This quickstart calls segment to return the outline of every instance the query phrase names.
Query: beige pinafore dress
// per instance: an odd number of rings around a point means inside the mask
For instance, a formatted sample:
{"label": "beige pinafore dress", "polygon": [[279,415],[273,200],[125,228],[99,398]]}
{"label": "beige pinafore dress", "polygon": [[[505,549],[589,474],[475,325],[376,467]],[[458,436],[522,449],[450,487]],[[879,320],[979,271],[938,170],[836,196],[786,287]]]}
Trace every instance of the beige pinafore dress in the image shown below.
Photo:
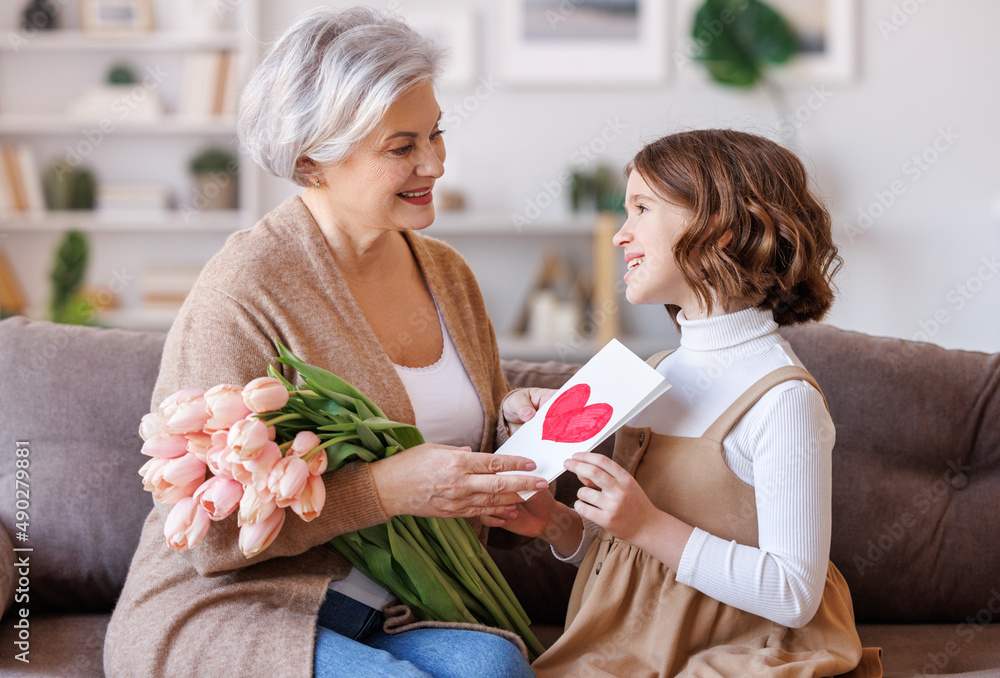
{"label": "beige pinafore dress", "polygon": [[[602,530],[582,561],[570,599],[565,634],[532,665],[539,678],[605,676],[618,678],[766,676],[771,677],[853,676],[879,678],[882,674],[878,649],[863,649],[857,633],[848,585],[831,562],[819,611],[805,627],[796,630],[722,603],[676,580],[674,571],[650,555]],[[699,439],[650,433],[650,428],[623,427],[617,434],[613,459],[633,475],[656,507],[713,535],[757,548],[759,544],[754,488],[741,481],[725,463],[722,441],[750,408],[771,388],[788,380],[803,380],[819,388],[809,373],[798,366],[783,367],[763,377],[726,410]]]}

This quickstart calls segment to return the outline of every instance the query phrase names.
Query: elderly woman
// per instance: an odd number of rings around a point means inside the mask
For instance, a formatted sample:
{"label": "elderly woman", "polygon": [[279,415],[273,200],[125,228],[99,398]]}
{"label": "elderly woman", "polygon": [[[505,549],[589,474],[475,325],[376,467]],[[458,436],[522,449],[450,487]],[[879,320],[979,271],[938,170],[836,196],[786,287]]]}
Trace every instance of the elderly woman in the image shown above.
{"label": "elderly woman", "polygon": [[173,552],[164,544],[164,520],[170,507],[155,502],[106,637],[105,668],[108,675],[175,676],[504,676],[533,676],[515,636],[482,626],[418,623],[384,591],[325,545],[332,537],[384,522],[396,514],[470,518],[483,535],[478,516],[513,517],[519,491],[546,487],[530,475],[495,475],[500,471],[531,471],[526,458],[484,455],[494,449],[498,412],[508,387],[500,369],[494,334],[474,277],[460,256],[445,244],[416,234],[434,220],[433,187],[443,172],[445,153],[433,83],[441,59],[438,49],[395,18],[368,10],[319,9],[306,13],[275,45],[248,83],[240,101],[240,137],[249,154],[268,171],[305,187],[248,230],[234,234],[205,268],[168,335],[152,403],[181,388],[206,388],[219,383],[243,384],[266,373],[280,340],[302,359],[335,372],[365,391],[393,419],[418,425],[430,443],[373,463],[355,463],[324,475],[327,500],[321,515],[309,524],[291,516],[269,549],[247,560],[239,549],[236,514],[214,525],[203,542],[190,551]]}

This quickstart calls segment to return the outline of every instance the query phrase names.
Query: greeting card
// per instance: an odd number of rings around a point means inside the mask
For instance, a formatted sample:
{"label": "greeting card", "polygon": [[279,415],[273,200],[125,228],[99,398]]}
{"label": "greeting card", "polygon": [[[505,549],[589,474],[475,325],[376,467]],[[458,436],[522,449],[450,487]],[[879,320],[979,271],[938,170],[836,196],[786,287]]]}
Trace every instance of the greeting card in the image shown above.
{"label": "greeting card", "polygon": [[[532,474],[542,477],[550,482],[565,471],[564,461],[579,452],[589,452],[664,392],[670,385],[660,374],[614,338],[577,372],[568,382],[541,407],[533,418],[522,426],[498,449],[496,453],[526,457],[535,461],[537,468]],[[523,492],[520,497],[527,500],[535,492]]]}

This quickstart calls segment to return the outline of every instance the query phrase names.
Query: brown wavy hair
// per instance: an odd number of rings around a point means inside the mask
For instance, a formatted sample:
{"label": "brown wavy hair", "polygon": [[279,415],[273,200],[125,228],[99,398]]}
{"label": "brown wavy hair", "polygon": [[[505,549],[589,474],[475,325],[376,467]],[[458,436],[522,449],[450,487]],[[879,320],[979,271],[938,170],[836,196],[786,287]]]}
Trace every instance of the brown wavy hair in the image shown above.
{"label": "brown wavy hair", "polygon": [[[729,129],[711,129],[682,132],[666,136],[643,147],[626,168],[626,176],[636,170],[660,198],[691,211],[692,219],[674,247],[674,260],[685,279],[709,313],[715,301],[724,300],[772,311],[778,325],[790,325],[823,318],[834,300],[832,277],[843,264],[832,238],[830,214],[809,187],[809,180],[802,162],[791,152],[766,138]],[[666,305],[675,323],[678,306]]]}

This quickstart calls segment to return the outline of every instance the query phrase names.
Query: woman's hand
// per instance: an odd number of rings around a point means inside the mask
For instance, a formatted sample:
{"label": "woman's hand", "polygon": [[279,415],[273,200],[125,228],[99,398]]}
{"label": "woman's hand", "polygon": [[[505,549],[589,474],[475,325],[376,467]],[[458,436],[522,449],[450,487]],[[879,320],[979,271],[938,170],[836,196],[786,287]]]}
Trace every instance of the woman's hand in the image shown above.
{"label": "woman's hand", "polygon": [[507,514],[514,510],[514,505],[522,501],[518,492],[544,490],[549,486],[543,478],[527,475],[496,475],[502,471],[531,472],[535,467],[534,462],[523,457],[472,452],[467,446],[463,448],[425,443],[372,463],[372,474],[382,507],[389,516],[410,515],[429,517],[466,517]]}
{"label": "woman's hand", "polygon": [[656,508],[631,474],[614,461],[598,453],[577,453],[563,465],[577,475],[585,485],[578,491],[575,509],[583,517],[605,528],[615,537],[631,543],[652,555],[676,571],[685,546],[694,528],[675,517]]}
{"label": "woman's hand", "polygon": [[521,388],[513,391],[506,396],[502,403],[502,415],[511,435],[524,423],[532,419],[538,410],[557,391],[553,389],[534,388]]}

